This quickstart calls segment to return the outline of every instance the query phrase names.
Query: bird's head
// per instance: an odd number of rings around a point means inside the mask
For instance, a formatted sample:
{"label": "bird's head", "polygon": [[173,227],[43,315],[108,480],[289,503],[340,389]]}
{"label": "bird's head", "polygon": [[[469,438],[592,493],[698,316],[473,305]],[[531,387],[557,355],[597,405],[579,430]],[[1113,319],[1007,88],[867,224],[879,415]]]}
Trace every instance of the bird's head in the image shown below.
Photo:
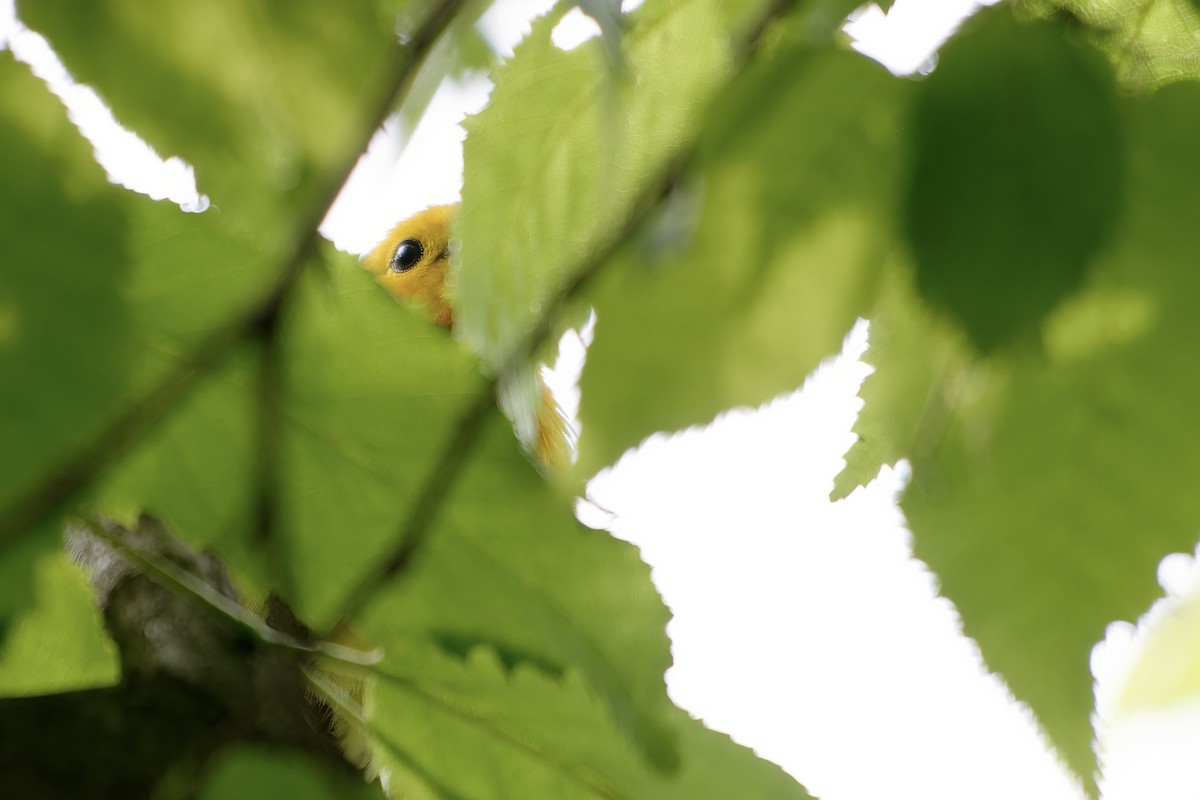
{"label": "bird's head", "polygon": [[364,259],[364,264],[382,286],[398,300],[419,303],[437,324],[447,328],[453,326],[453,313],[445,293],[450,260],[449,255],[450,227],[457,204],[430,207],[397,224],[390,232]]}

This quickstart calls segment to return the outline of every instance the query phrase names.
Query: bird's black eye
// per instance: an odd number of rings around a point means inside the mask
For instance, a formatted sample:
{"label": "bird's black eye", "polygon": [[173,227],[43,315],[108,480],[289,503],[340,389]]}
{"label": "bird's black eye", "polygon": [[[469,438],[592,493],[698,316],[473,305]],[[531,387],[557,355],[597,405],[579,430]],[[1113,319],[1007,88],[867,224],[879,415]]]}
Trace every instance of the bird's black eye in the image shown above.
{"label": "bird's black eye", "polygon": [[391,262],[391,269],[399,273],[407,272],[420,261],[424,254],[424,246],[416,239],[408,238],[400,242],[393,255]]}

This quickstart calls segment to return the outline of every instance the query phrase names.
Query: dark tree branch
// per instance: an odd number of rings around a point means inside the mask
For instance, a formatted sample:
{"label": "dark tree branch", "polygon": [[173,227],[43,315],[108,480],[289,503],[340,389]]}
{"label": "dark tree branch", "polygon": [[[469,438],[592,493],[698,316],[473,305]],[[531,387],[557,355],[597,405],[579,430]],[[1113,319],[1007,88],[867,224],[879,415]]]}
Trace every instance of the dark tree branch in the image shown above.
{"label": "dark tree branch", "polygon": [[[214,757],[236,744],[267,744],[303,753],[356,794],[364,788],[361,772],[343,757],[328,707],[314,700],[305,674],[314,651],[298,642],[304,632],[278,600],[274,604],[275,636],[259,636],[262,619],[248,624],[249,612],[228,613],[219,609],[240,603],[223,565],[213,556],[192,551],[147,517],[129,531],[106,522],[97,529],[68,526],[71,555],[87,572],[120,658],[122,679],[116,687],[44,696],[0,699],[0,765],[6,796],[26,798],[118,798],[164,796],[190,797],[197,791]],[[149,562],[159,568],[142,571]]]}

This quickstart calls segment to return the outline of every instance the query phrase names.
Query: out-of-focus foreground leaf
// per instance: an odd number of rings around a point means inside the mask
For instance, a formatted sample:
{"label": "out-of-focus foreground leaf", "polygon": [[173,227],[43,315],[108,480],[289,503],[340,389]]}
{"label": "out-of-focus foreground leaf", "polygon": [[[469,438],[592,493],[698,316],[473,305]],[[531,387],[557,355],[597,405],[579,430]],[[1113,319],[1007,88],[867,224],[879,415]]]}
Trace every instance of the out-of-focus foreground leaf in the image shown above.
{"label": "out-of-focus foreground leaf", "polygon": [[[46,547],[38,560],[32,565],[16,560],[35,584],[34,604],[14,625],[7,640],[0,644],[0,696],[23,696],[67,691],[115,684],[120,676],[115,648],[106,633],[92,593],[79,568],[70,562],[64,549]],[[48,544],[61,543],[60,531],[49,531]],[[8,566],[14,559],[6,557],[0,576],[10,578]]]}
{"label": "out-of-focus foreground leaf", "polygon": [[1119,208],[1123,157],[1111,70],[1098,50],[1066,39],[1060,26],[1049,23],[1020,25],[1006,6],[981,13],[941,51],[939,68],[918,88],[912,124],[913,162],[904,215],[916,268],[918,291],[932,304],[948,313],[984,352],[1034,334],[1046,313],[1083,283],[1088,266],[1110,234]]}
{"label": "out-of-focus foreground leaf", "polygon": [[876,369],[866,377],[858,394],[864,403],[852,429],[858,438],[845,456],[845,466],[836,477],[830,499],[836,501],[874,480],[883,466],[894,466],[903,458],[919,459],[935,447],[947,414],[946,400],[935,385],[942,375],[959,374],[962,381],[970,381],[970,373],[963,370],[970,361],[971,348],[963,336],[919,303],[904,263],[893,263],[887,272],[878,302],[870,316],[869,347],[862,360]]}
{"label": "out-of-focus foreground leaf", "polygon": [[274,751],[269,748],[245,746],[228,751],[217,758],[197,796],[202,800],[256,800],[267,797],[286,797],[290,800],[366,800],[380,797],[378,786],[372,787],[341,775],[335,775],[300,755],[286,751]]}
{"label": "out-of-focus foreground leaf", "polygon": [[121,120],[163,154],[180,156],[195,167],[199,187],[229,219],[228,223],[275,251],[293,231],[295,212],[311,213],[318,184],[361,134],[380,86],[394,34],[392,21],[378,0],[357,0],[339,4],[335,14],[321,0],[260,0],[203,3],[165,2],[135,6],[115,0],[88,3],[20,2],[17,10],[25,24],[46,35],[76,79],[93,86]]}
{"label": "out-of-focus foreground leaf", "polygon": [[[1200,282],[1192,265],[1200,241],[1190,215],[1200,200],[1200,164],[1188,133],[1199,120],[1200,87],[1187,83],[1132,104],[1126,117],[1130,168],[1124,213],[1112,243],[1098,258],[1085,289],[1050,317],[1043,329],[1042,348],[971,363],[953,354],[956,345],[900,293],[890,299],[885,342],[903,340],[914,345],[875,351],[880,391],[895,392],[888,404],[926,410],[921,426],[904,417],[911,441],[896,432],[891,458],[899,451],[912,458],[913,476],[902,504],[914,533],[914,553],[933,569],[988,663],[1033,710],[1070,766],[1092,787],[1096,760],[1092,749],[1090,651],[1111,621],[1136,619],[1158,594],[1155,567],[1167,553],[1193,548],[1200,504],[1193,487],[1200,478],[1200,448],[1191,419],[1200,395],[1200,383],[1184,343],[1200,339],[1194,307],[1200,300]],[[949,353],[950,358],[911,362],[921,336],[927,353]],[[929,374],[927,382],[901,379],[914,368]]]}
{"label": "out-of-focus foreground leaf", "polygon": [[[42,483],[53,480],[58,462],[116,413],[128,381],[132,345],[121,286],[128,272],[128,225],[124,207],[117,202],[124,193],[109,184],[60,106],[25,66],[0,52],[0,150],[4,159],[4,180],[0,182],[0,241],[5,251],[0,276],[0,466],[0,514],[14,514],[22,499],[37,494]],[[0,551],[0,646],[16,615],[33,603],[36,572],[60,544],[59,516],[50,515]],[[67,609],[70,599],[63,598],[63,613],[80,620],[90,612],[88,604]]]}
{"label": "out-of-focus foreground leaf", "polygon": [[1156,620],[1144,631],[1145,640],[1119,691],[1113,711],[1114,717],[1164,710],[1182,702],[1194,702],[1200,695],[1200,597],[1193,592]]}
{"label": "out-of-focus foreground leaf", "polygon": [[513,664],[531,664],[558,676],[574,670],[589,683],[615,719],[617,727],[661,768],[670,768],[678,761],[677,744],[664,720],[670,705],[664,693],[663,674],[671,661],[664,629],[669,616],[649,579],[649,570],[632,546],[586,528],[573,519],[569,505],[552,490],[520,453],[508,424],[494,411],[472,460],[450,495],[413,570],[381,595],[363,622],[366,632],[401,660],[421,642],[436,642],[449,651],[465,653],[478,646],[493,648]]}
{"label": "out-of-focus foreground leaf", "polygon": [[0,448],[0,509],[6,508],[20,493],[31,491],[60,459],[116,410],[125,390],[132,346],[122,288],[129,271],[127,207],[119,203],[125,192],[109,185],[86,144],[68,122],[60,104],[27,69],[0,53],[0,148],[6,160],[5,178],[0,184],[0,200],[6,212],[0,216],[0,242],[4,242],[4,269],[0,271],[0,375]]}
{"label": "out-of-focus foreground leaf", "polygon": [[[442,443],[457,422],[461,404],[478,381],[468,356],[445,334],[385,295],[352,259],[329,250],[322,275],[314,269],[301,280],[279,325],[277,398],[265,411],[261,408],[266,353],[254,340],[243,345],[186,400],[111,479],[107,495],[114,507],[151,511],[195,544],[215,547],[258,591],[282,590],[309,624],[320,628],[332,624],[348,593],[390,547],[415,496],[431,470]],[[265,487],[274,516],[267,531],[257,515]],[[278,438],[263,441],[263,425],[279,424]],[[262,458],[275,457],[274,474],[264,476]]]}
{"label": "out-of-focus foreground leaf", "polygon": [[876,64],[832,46],[814,53],[806,42],[792,40],[745,73],[710,108],[713,124],[701,144],[698,178],[679,189],[678,206],[643,243],[627,248],[587,296],[597,312],[597,327],[583,375],[579,475],[588,476],[651,433],[701,423],[727,407],[760,403],[797,387],[821,359],[835,353],[854,320],[871,308],[879,269],[891,242],[898,134],[908,88]]}
{"label": "out-of-focus foreground leaf", "polygon": [[1122,82],[1137,89],[1150,89],[1161,84],[1200,77],[1200,56],[1195,49],[1195,38],[1200,29],[1200,6],[1193,0],[1037,0],[1027,7],[1039,13],[1065,12],[1088,29],[1091,39],[1109,55]]}
{"label": "out-of-focus foreground leaf", "polygon": [[614,73],[596,39],[564,52],[551,43],[550,34],[561,14],[542,17],[508,63],[494,74],[496,86],[487,109],[466,121],[464,201],[455,227],[462,244],[454,282],[458,333],[493,366],[499,366],[536,319],[568,269],[578,265],[601,236],[612,231],[630,207],[638,191],[696,125],[698,113],[729,71],[731,49],[744,22],[760,4],[650,1],[631,15],[624,42],[628,70]]}

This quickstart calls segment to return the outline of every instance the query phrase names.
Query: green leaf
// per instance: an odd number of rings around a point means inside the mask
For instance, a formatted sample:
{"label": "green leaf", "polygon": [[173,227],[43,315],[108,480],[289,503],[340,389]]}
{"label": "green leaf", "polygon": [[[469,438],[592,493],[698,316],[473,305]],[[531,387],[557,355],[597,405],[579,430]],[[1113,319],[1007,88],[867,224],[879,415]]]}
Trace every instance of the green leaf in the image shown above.
{"label": "green leaf", "polygon": [[1066,38],[1056,24],[1019,25],[1005,6],[979,15],[943,49],[937,71],[920,86],[913,117],[914,154],[905,219],[917,270],[917,286],[922,296],[956,320],[981,350],[988,351],[1016,340],[1034,338],[1043,319],[1061,300],[1079,288],[1101,246],[1110,238],[1121,202],[1123,154],[1112,74],[1100,53]]}
{"label": "green leaf", "polygon": [[312,626],[333,624],[349,589],[385,555],[395,549],[401,526],[481,381],[474,360],[456,342],[414,310],[396,303],[352,260],[326,249],[330,262],[328,283],[314,275],[304,278],[283,320],[283,435],[280,470],[280,531],[284,532],[297,609]]}
{"label": "green leaf", "polygon": [[1195,700],[1200,693],[1200,595],[1192,593],[1143,630],[1145,638],[1118,694],[1113,711],[1114,718],[1150,711],[1163,711],[1173,706]]}
{"label": "green leaf", "polygon": [[61,548],[61,537],[58,528],[59,519],[55,518],[53,524],[45,524],[27,532],[19,539],[0,553],[0,659],[4,659],[3,648],[10,644],[9,637],[21,623],[22,615],[37,612],[38,598],[38,566],[51,557],[56,548]]}
{"label": "green leaf", "polygon": [[1194,548],[1200,517],[1200,439],[1194,421],[1200,383],[1187,342],[1200,341],[1200,273],[1193,269],[1200,236],[1192,216],[1200,200],[1200,160],[1190,133],[1200,122],[1200,85],[1179,84],[1135,105],[1129,118],[1132,169],[1120,234],[1094,268],[1087,290],[1062,309],[1047,326],[1044,354],[1024,353],[976,367],[974,375],[944,376],[945,385],[957,385],[937,448],[914,462],[913,477],[902,504],[914,534],[914,552],[937,573],[944,594],[958,606],[966,633],[978,641],[986,661],[1032,709],[1069,765],[1093,787],[1091,649],[1112,620],[1135,620],[1159,594],[1155,569],[1165,554]]}
{"label": "green leaf", "polygon": [[60,461],[115,412],[127,384],[130,356],[129,331],[121,285],[128,270],[127,207],[120,202],[125,192],[107,183],[87,144],[68,121],[63,107],[26,68],[0,52],[0,148],[4,161],[4,180],[0,182],[0,239],[5,251],[0,277],[0,454],[0,510],[44,482]]}
{"label": "green leaf", "polygon": [[235,350],[172,411],[149,437],[142,441],[116,468],[109,471],[97,493],[97,502],[107,515],[132,526],[143,511],[153,514],[174,534],[200,549],[210,549],[222,555],[243,588],[263,596],[272,586],[266,556],[252,539],[255,490],[254,474],[257,418],[253,401],[258,384],[257,372],[261,364],[256,352],[245,345]]}
{"label": "green leaf", "polygon": [[441,515],[412,566],[381,595],[361,623],[369,638],[390,654],[402,656],[413,647],[432,641],[452,652],[462,652],[478,645],[496,649],[512,662],[528,663],[555,674],[576,668],[612,714],[618,729],[659,767],[669,767],[677,761],[676,742],[663,716],[670,707],[664,692],[663,675],[671,660],[664,630],[668,616],[635,549],[603,533],[588,530],[575,521],[566,502],[550,489],[521,453],[511,431],[499,413],[493,412],[472,460],[449,495]]}
{"label": "green leaf", "polygon": [[[245,587],[263,594],[270,586],[263,556],[251,543],[257,418],[255,402],[261,357],[251,345],[241,345],[232,352],[182,398],[153,431],[102,477],[97,500],[107,514],[131,524],[143,510],[152,512],[174,533],[200,548],[213,548],[227,558]],[[129,270],[121,289],[131,327],[136,333],[136,382],[144,386],[185,365],[190,354],[216,331],[236,326],[266,295],[275,280],[276,265],[244,233],[230,228],[229,217],[216,210],[191,215],[168,203],[152,202],[125,192],[130,209]]]}
{"label": "green leaf", "polygon": [[299,752],[261,747],[242,746],[220,754],[208,772],[197,796],[202,800],[256,800],[269,797],[285,797],[291,800],[333,800],[337,798],[360,798],[381,797],[377,787],[371,787],[352,777],[333,773]]}
{"label": "green leaf", "polygon": [[[25,537],[18,549],[5,554],[4,566],[0,568],[6,595],[15,586],[10,569],[14,563],[21,563],[20,571],[31,578],[35,588],[35,597],[32,607],[13,622],[11,633],[0,647],[0,695],[19,696],[69,691],[115,684],[121,675],[115,647],[108,637],[91,591],[78,567],[70,562],[61,546],[57,530],[49,530],[44,537]],[[20,558],[31,550],[37,555],[34,559]]]}
{"label": "green leaf", "polygon": [[178,155],[195,167],[199,187],[232,222],[273,249],[282,245],[281,234],[291,234],[289,213],[309,211],[319,177],[327,174],[335,160],[343,158],[372,111],[362,99],[380,85],[390,44],[394,42],[393,23],[377,0],[358,0],[338,4],[336,14],[321,0],[226,0],[198,4],[179,0],[135,6],[115,0],[85,3],[40,1],[18,3],[19,16],[31,27],[46,35],[75,78],[94,87],[120,120],[165,155]]}
{"label": "green leaf", "polygon": [[[353,259],[325,248],[324,261],[310,265],[292,294],[278,328],[279,395],[266,411],[261,404],[268,368],[262,343],[251,340],[233,351],[213,373],[206,377],[109,480],[104,494],[106,510],[127,519],[141,510],[149,511],[198,547],[212,548],[224,557],[248,589],[283,591],[310,626],[332,625],[348,593],[394,543],[400,525],[458,418],[460,401],[480,382],[471,359],[447,336],[416,313],[394,302]],[[192,273],[182,269],[162,278],[161,291],[144,297],[179,297],[192,289]],[[162,254],[171,261],[190,258],[192,237],[172,237],[180,252]],[[263,491],[268,493],[274,516],[264,538],[259,515]],[[278,438],[262,438],[273,424],[280,426]],[[188,318],[171,315],[183,327]]]}
{"label": "green leaf", "polygon": [[815,53],[802,41],[780,48],[771,59],[748,71],[712,104],[713,128],[701,145],[700,180],[683,187],[679,206],[641,248],[629,247],[586,297],[595,307],[598,322],[583,374],[578,474],[586,477],[653,432],[702,423],[731,406],[757,404],[798,386],[820,360],[836,352],[855,319],[870,309],[878,271],[890,242],[890,217],[896,168],[896,132],[907,86],[864,58],[832,47]]}
{"label": "green leaf", "polygon": [[[372,701],[378,711],[373,730],[377,763],[389,765],[393,792],[420,798],[493,798],[530,797],[580,798],[642,798],[696,800],[750,797],[771,800],[803,800],[809,797],[802,787],[776,767],[675,709],[668,722],[678,740],[682,758],[679,772],[667,774],[650,769],[615,731],[608,717],[575,672],[554,676],[524,663],[512,669],[489,647],[480,644],[459,660],[424,647],[410,648],[386,665],[386,673],[373,684]],[[452,763],[443,759],[446,752],[457,755]]]}
{"label": "green leaf", "polygon": [[1195,38],[1200,29],[1200,11],[1195,0],[1107,0],[1101,3],[1090,0],[1047,0],[1030,6],[1042,12],[1057,11],[1073,25],[1086,25],[1089,38],[1107,53],[1117,71],[1122,84],[1139,89],[1152,89],[1156,86],[1184,79],[1200,77],[1200,54],[1195,47]]}
{"label": "green leaf", "polygon": [[883,465],[894,466],[902,459],[927,454],[941,435],[947,412],[944,386],[939,383],[946,375],[963,375],[971,356],[966,342],[931,316],[916,297],[906,265],[892,264],[885,274],[878,304],[870,315],[869,346],[862,360],[875,368],[865,379],[858,396],[865,402],[852,429],[858,437],[845,456],[845,466],[836,477],[830,499],[834,501],[847,497],[852,491],[873,481]]}
{"label": "green leaf", "polygon": [[710,0],[674,2],[651,0],[629,17],[624,43],[628,69],[621,78],[610,69],[597,39],[565,52],[554,47],[549,35],[562,13],[540,18],[512,58],[493,75],[495,86],[488,107],[466,121],[463,202],[455,227],[462,246],[455,266],[456,332],[493,367],[501,366],[564,278],[629,209],[641,184],[664,167],[665,160],[696,126],[698,113],[729,71],[732,34],[753,8]]}

